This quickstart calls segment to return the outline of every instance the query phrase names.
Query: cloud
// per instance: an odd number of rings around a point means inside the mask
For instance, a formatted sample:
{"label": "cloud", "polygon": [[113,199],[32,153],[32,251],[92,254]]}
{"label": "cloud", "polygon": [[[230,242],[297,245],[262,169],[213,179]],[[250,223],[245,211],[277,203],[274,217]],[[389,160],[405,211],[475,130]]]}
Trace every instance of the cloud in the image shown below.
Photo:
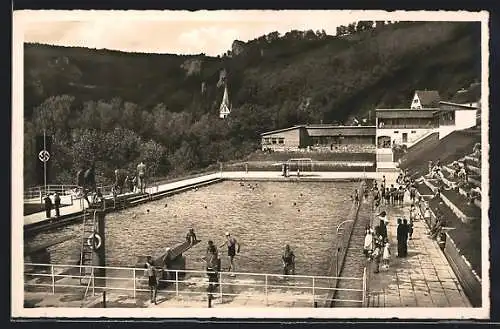
{"label": "cloud", "polygon": [[227,28],[215,26],[203,27],[187,31],[180,34],[178,38],[178,43],[193,50],[197,53],[204,53],[209,52],[213,55],[222,53],[226,50],[230,49],[232,42],[239,37],[239,31],[234,28]]}

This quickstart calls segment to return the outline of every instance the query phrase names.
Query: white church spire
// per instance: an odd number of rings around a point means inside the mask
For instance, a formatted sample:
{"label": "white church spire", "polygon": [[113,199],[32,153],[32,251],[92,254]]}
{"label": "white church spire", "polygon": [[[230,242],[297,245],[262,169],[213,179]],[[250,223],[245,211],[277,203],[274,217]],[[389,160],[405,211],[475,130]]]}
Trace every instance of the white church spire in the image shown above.
{"label": "white church spire", "polygon": [[225,84],[224,94],[223,97],[220,107],[220,118],[226,118],[230,113],[231,112],[229,99],[227,87],[227,84]]}

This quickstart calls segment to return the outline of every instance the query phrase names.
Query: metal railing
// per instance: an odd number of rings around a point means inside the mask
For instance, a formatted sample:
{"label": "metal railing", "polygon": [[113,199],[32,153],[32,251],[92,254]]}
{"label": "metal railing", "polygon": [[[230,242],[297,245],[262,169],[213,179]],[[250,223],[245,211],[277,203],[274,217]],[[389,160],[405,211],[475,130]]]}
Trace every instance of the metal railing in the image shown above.
{"label": "metal railing", "polygon": [[[350,303],[355,307],[362,307],[366,305],[366,269],[362,278],[356,277],[338,277],[252,273],[234,272],[235,273],[219,272],[215,290],[207,293],[208,279],[206,271],[184,270],[168,270],[168,279],[158,281],[162,285],[167,285],[158,291],[158,295],[167,294],[178,296],[204,296],[208,293],[218,298],[220,304],[237,296],[263,301],[267,307],[271,301],[279,302],[290,301],[303,301],[306,305],[310,303],[311,307],[317,307],[318,302],[324,302],[328,301]],[[34,289],[48,289],[52,294],[58,293],[72,293],[80,289],[85,296],[90,289],[94,292],[119,291],[135,298],[139,292],[149,292],[148,279],[144,274],[145,268],[85,266],[25,263],[24,280],[25,290]],[[341,290],[362,293],[362,299],[343,299],[327,298],[332,290]],[[340,279],[356,282],[363,281],[363,289],[341,288],[329,287],[330,281]],[[79,271],[81,267],[91,268],[93,274],[88,284],[80,285],[81,276]],[[102,269],[106,273],[104,277],[99,274]]]}
{"label": "metal railing", "polygon": [[57,192],[60,195],[72,195],[75,193],[75,189],[79,187],[75,185],[68,185],[64,184],[58,185],[51,184],[46,186],[41,186],[31,187],[24,190],[24,200],[33,199],[42,199],[47,193],[49,194]]}

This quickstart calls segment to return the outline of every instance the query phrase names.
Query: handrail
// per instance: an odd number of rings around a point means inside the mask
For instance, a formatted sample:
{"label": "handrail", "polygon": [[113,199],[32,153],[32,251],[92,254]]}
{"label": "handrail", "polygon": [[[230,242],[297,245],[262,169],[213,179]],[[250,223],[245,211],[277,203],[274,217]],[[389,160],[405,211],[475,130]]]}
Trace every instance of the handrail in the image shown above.
{"label": "handrail", "polygon": [[[44,267],[48,267],[52,266],[55,268],[79,268],[83,267],[87,268],[91,267],[95,269],[118,270],[130,270],[143,271],[145,268],[127,267],[107,266],[103,266],[91,265],[93,266],[85,265],[57,264],[30,263],[29,263],[24,263],[25,266]],[[296,278],[300,278],[307,279],[305,278],[328,279],[336,279],[359,280],[363,280],[363,278],[357,277],[344,277],[322,276],[295,275],[287,275],[266,273],[246,272],[230,272],[236,275],[265,276],[276,277],[281,278],[285,277]],[[206,274],[208,271],[198,270],[169,270],[167,271],[172,272],[188,273],[199,274]]]}
{"label": "handrail", "polygon": [[[339,301],[363,305],[363,300],[330,298],[329,290],[341,290],[362,292],[362,289],[340,288],[318,285],[318,283],[328,284],[319,280],[325,279],[329,280],[334,278],[323,276],[287,275],[237,272],[231,273],[219,272],[219,292],[210,292],[210,294],[220,296],[219,303],[224,296],[245,296],[249,298],[256,298],[262,301],[265,290],[265,300],[267,306],[269,300],[280,300],[287,299],[281,293],[282,288],[298,292],[291,297],[295,300],[311,301],[314,308],[318,301]],[[26,277],[43,278],[39,280],[25,280],[25,287],[52,287],[52,293],[55,293],[55,287],[74,289],[85,289],[84,299],[92,285],[93,292],[97,289],[113,291],[123,291],[133,294],[134,299],[137,292],[149,292],[146,286],[137,286],[137,283],[147,285],[147,278],[136,274],[137,271],[143,272],[144,268],[126,267],[111,267],[29,263],[25,263],[25,266],[42,267],[50,268],[50,274],[42,271],[25,271]],[[200,274],[194,277],[201,278],[202,282],[208,283],[207,271],[187,270],[166,270],[171,274],[169,278],[159,280],[160,283],[169,283],[173,284],[167,289],[162,289],[161,292],[188,295],[204,295],[206,291],[198,291],[180,290],[178,285],[189,282],[194,276],[183,276],[179,274]],[[58,274],[54,273],[56,268],[73,269],[71,268],[92,267],[90,280],[86,287],[75,283],[84,276],[78,273],[73,275],[67,271]],[[249,281],[235,282],[231,280],[222,280],[232,274],[248,277],[261,278],[257,281]],[[292,279],[293,285],[283,284],[281,280],[270,282],[268,278]],[[106,276],[95,276],[95,269],[106,268]],[[262,288],[255,294],[249,293],[248,288]],[[126,276],[121,272],[111,276],[112,270],[126,271]],[[341,279],[364,280],[364,278],[345,277]],[[50,284],[42,279],[51,277],[52,281]],[[279,293],[272,296],[268,295],[273,291]],[[240,292],[234,289],[240,287]],[[299,279],[305,279],[302,283]],[[229,289],[222,288],[234,287]]]}
{"label": "handrail", "polygon": [[[85,299],[85,297],[86,297],[91,284],[92,283],[94,282],[94,270],[92,269],[91,275],[90,275],[88,284],[87,285],[85,292],[83,296],[83,299]],[[94,284],[93,285],[94,287]]]}

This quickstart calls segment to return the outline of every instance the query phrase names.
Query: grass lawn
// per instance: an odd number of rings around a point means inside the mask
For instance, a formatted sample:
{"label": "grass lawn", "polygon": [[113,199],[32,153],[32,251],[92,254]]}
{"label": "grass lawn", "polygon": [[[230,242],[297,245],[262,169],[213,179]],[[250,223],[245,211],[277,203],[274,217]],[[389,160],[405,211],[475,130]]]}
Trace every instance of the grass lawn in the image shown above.
{"label": "grass lawn", "polygon": [[463,223],[443,202],[438,199],[433,199],[429,202],[431,210],[435,213],[438,208],[442,213],[447,222],[445,226],[454,228],[453,230],[449,230],[448,233],[455,243],[460,252],[469,262],[478,275],[481,277],[481,219],[474,220],[468,224]]}
{"label": "grass lawn", "polygon": [[421,183],[417,185],[417,189],[420,194],[423,195],[432,195],[434,194],[430,188],[424,183]]}
{"label": "grass lawn", "polygon": [[481,209],[473,204],[469,204],[467,198],[462,195],[457,191],[451,189],[449,190],[443,190],[441,193],[447,198],[468,217],[472,217],[480,219],[481,217]]}

